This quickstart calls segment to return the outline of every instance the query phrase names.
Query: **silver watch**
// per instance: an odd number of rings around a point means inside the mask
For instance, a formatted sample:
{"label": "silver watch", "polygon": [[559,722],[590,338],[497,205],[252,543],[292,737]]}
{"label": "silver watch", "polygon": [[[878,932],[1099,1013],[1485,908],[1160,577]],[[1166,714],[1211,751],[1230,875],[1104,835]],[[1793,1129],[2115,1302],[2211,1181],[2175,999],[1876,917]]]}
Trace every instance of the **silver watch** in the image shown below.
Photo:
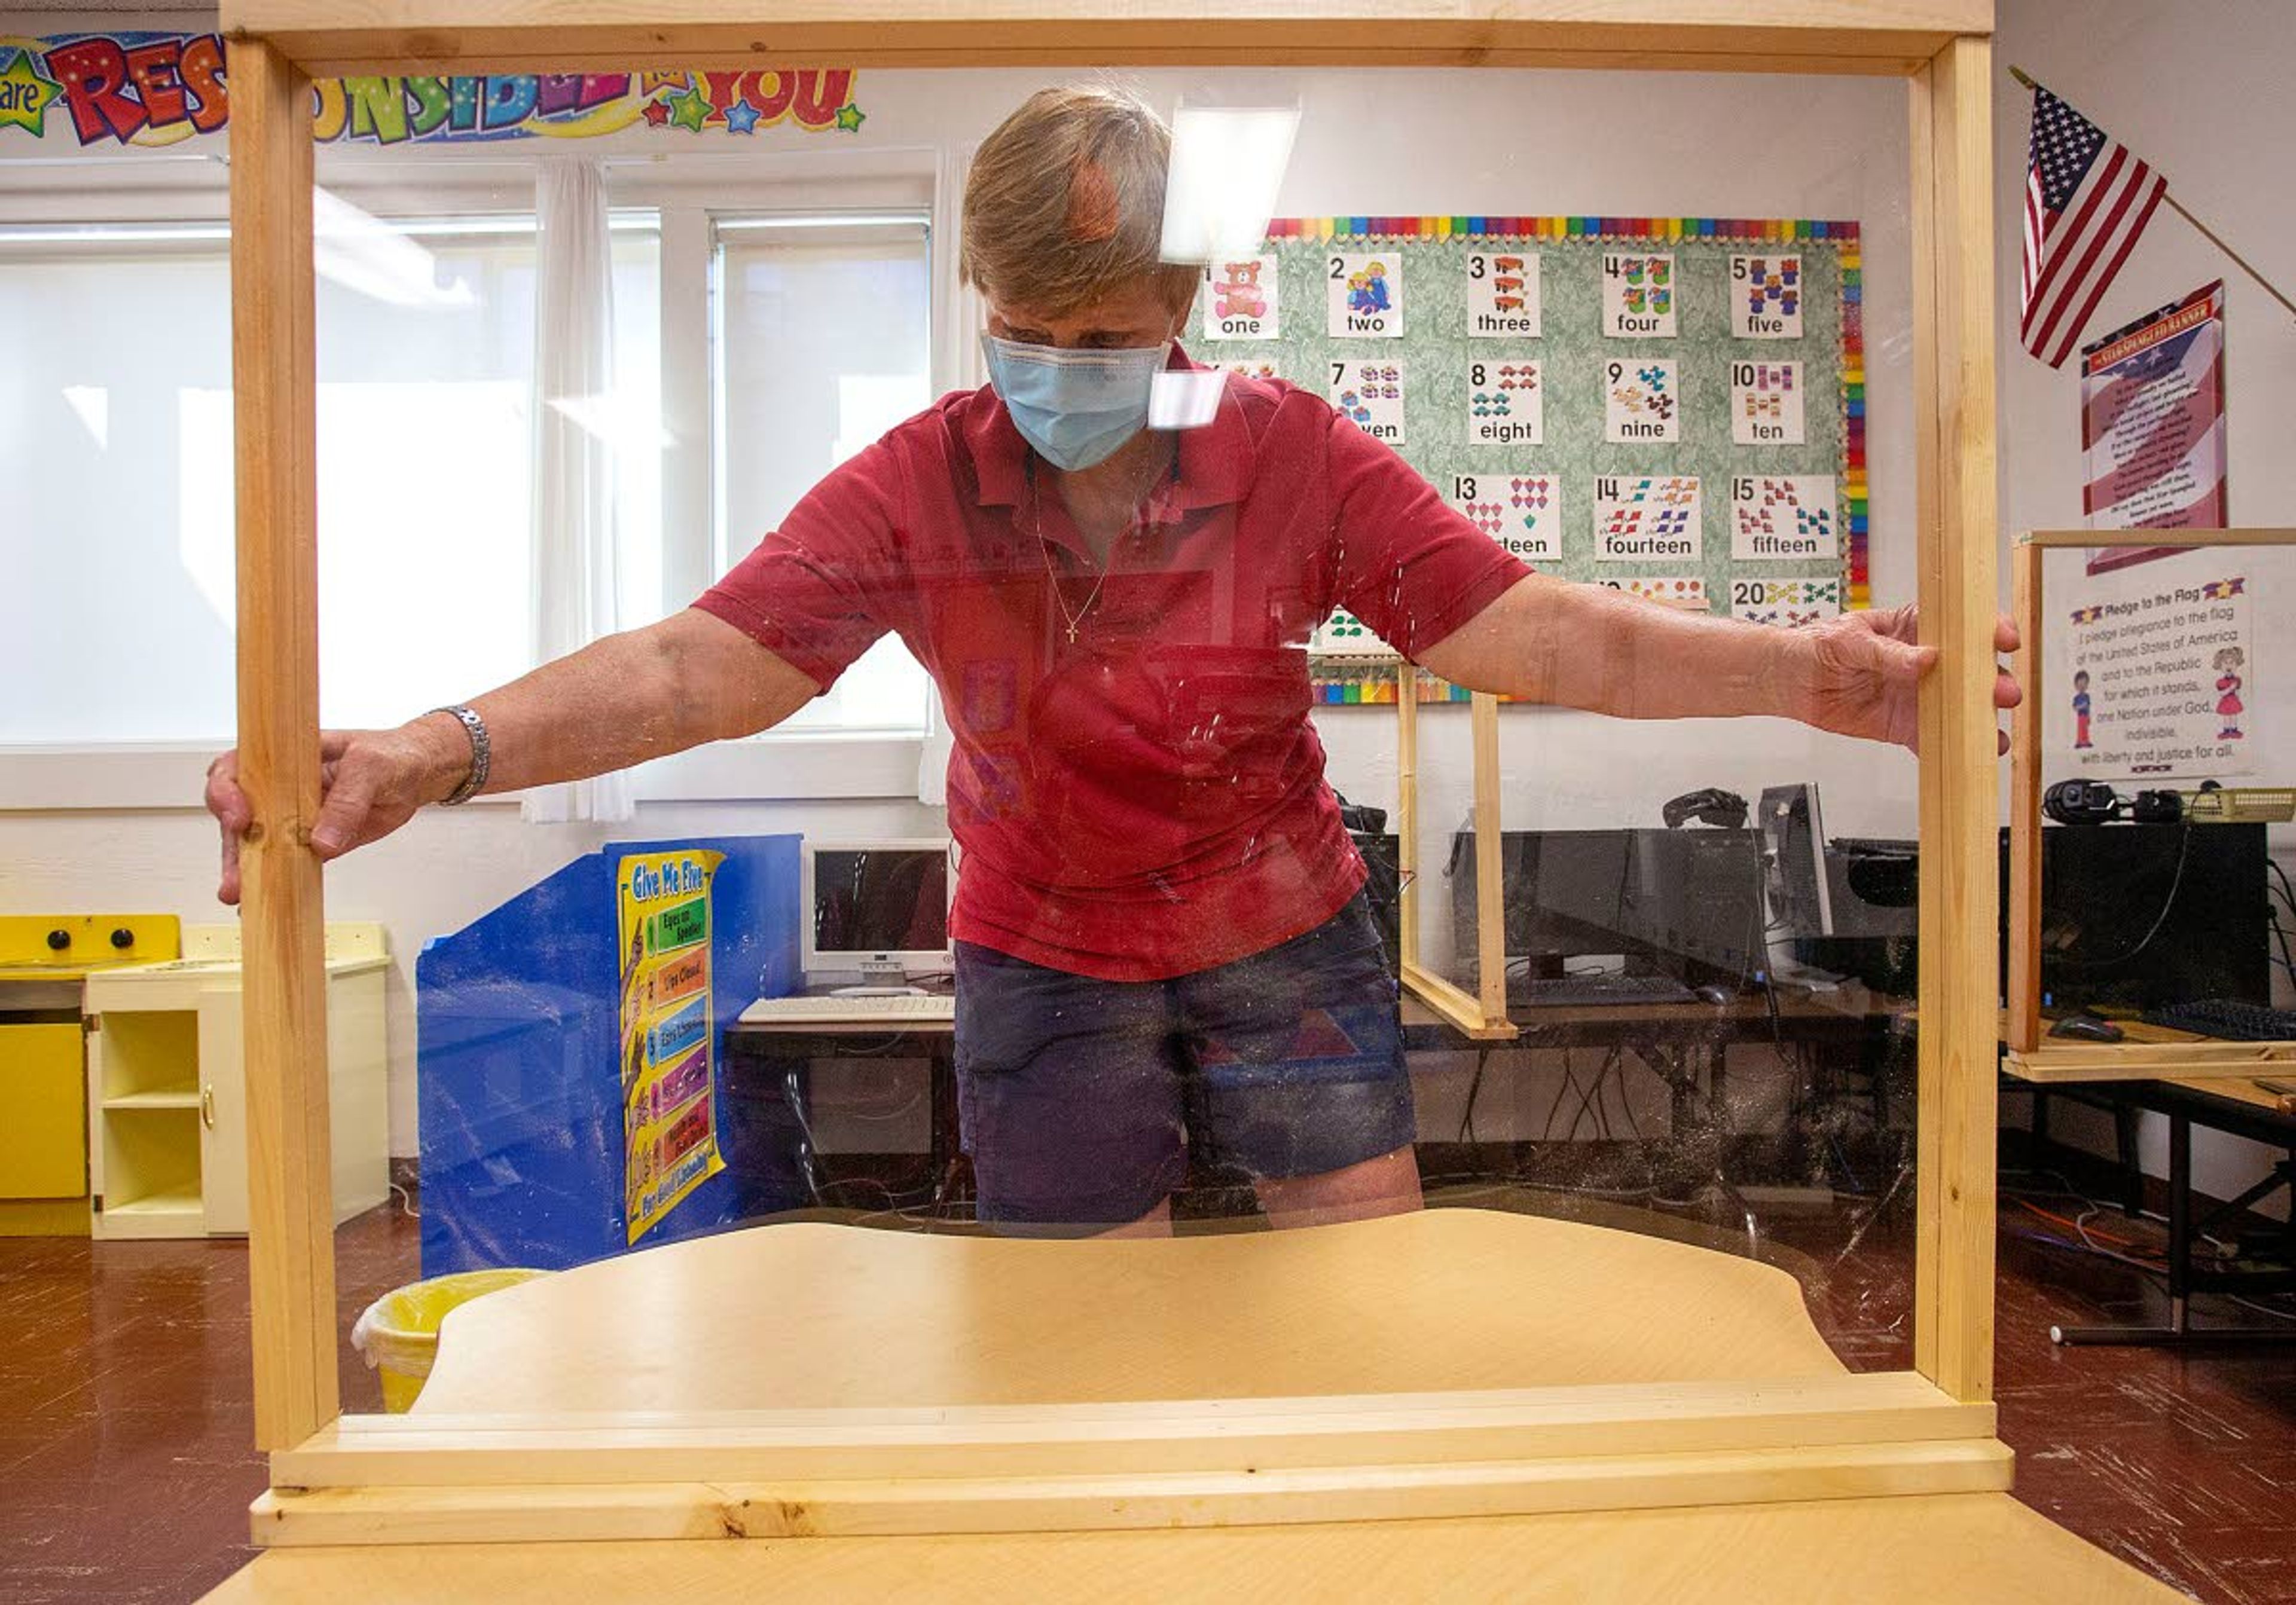
{"label": "silver watch", "polygon": [[452,793],[442,800],[441,806],[455,806],[464,803],[482,790],[488,779],[490,765],[490,741],[486,725],[478,713],[467,706],[455,705],[429,710],[452,716],[464,726],[471,743],[472,761],[468,774]]}

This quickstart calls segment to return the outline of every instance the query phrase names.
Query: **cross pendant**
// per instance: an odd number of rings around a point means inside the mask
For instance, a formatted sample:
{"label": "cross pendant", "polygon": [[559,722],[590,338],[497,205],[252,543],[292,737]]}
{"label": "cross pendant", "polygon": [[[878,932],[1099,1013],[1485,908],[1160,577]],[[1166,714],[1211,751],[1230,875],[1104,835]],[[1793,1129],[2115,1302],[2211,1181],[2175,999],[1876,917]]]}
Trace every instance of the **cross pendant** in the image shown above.
{"label": "cross pendant", "polygon": [[1072,644],[1076,643],[1078,636],[1078,626],[1072,622],[1066,626],[1066,634],[1068,642]]}

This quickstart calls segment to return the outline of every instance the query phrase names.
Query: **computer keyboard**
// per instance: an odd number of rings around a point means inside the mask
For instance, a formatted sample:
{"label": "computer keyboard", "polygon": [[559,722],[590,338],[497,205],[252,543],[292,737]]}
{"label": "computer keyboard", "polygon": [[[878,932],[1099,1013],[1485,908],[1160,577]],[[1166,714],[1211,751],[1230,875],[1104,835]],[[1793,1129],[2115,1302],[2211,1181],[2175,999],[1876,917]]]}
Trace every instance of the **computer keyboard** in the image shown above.
{"label": "computer keyboard", "polygon": [[954,1020],[955,997],[950,994],[805,995],[758,999],[742,1011],[741,1023],[857,1024],[883,1024],[896,1026]]}
{"label": "computer keyboard", "polygon": [[1853,837],[1831,837],[1828,842],[1830,849],[1840,856],[1863,856],[1911,857],[1917,855],[1918,842],[1904,839],[1874,839]]}
{"label": "computer keyboard", "polygon": [[2141,1018],[2148,1023],[2207,1036],[2234,1041],[2296,1041],[2296,1012],[2229,999],[2203,999],[2162,1005],[2144,1011]]}
{"label": "computer keyboard", "polygon": [[1694,994],[1680,981],[1665,976],[1600,974],[1541,978],[1511,978],[1508,984],[1509,1004],[1532,1007],[1691,1002]]}

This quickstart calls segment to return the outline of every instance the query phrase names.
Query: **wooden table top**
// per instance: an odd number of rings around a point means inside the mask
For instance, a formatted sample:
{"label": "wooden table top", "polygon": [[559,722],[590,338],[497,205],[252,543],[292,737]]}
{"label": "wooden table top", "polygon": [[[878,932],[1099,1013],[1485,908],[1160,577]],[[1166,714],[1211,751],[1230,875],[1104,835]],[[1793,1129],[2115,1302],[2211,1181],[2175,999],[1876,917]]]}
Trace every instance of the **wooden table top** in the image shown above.
{"label": "wooden table top", "polygon": [[1446,1208],[1308,1231],[1229,1232],[1154,1241],[1051,1241],[892,1232],[814,1223],[769,1224],[643,1250],[490,1295],[449,1314],[418,1413],[449,1414],[554,1410],[576,1398],[589,1411],[765,1409],[1249,1397],[1839,1375],[1844,1368],[1814,1328],[1792,1276],[1772,1266],[1666,1239],[1510,1212]]}
{"label": "wooden table top", "polygon": [[[1841,1375],[1785,1273],[1705,1249],[1537,1216],[1447,1208],[1304,1232],[1228,1233],[1144,1241],[1033,1241],[898,1233],[805,1222],[764,1226],[627,1255],[487,1297],[451,1314],[419,1413],[993,1404],[1370,1392]],[[770,1599],[1226,1601],[1280,1598],[1769,1601],[2166,1601],[2179,1597],[1999,1493],[1440,1519],[966,1535],[292,1548],[268,1552],[209,1597],[221,1605],[519,1604],[642,1599],[652,1605]]]}

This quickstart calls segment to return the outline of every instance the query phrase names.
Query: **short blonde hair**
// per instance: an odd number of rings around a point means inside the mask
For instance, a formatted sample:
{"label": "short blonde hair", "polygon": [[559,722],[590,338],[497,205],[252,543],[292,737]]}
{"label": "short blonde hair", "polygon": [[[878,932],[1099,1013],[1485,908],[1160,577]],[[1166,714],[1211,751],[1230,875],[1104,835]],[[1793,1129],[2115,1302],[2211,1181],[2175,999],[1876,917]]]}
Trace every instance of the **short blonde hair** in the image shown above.
{"label": "short blonde hair", "polygon": [[1177,314],[1193,296],[1200,270],[1159,259],[1171,134],[1164,121],[1139,96],[1115,86],[1074,86],[1037,91],[1002,123],[979,149],[966,184],[961,228],[959,276],[991,299],[1057,316],[1072,313],[1107,294],[1149,278]]}

